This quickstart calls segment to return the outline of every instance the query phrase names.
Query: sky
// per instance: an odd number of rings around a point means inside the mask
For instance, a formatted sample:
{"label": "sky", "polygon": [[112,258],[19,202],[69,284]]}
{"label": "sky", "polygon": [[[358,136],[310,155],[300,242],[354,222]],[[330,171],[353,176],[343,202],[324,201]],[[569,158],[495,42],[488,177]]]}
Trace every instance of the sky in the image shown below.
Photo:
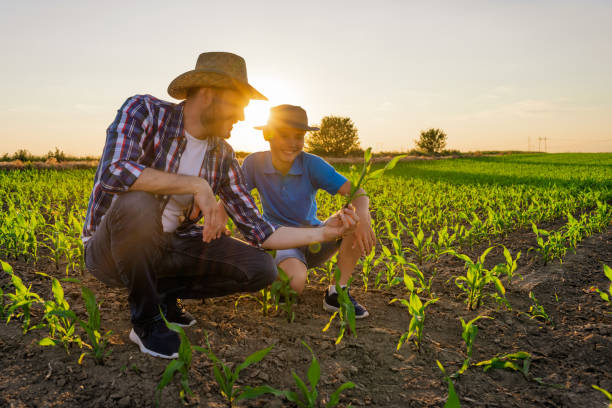
{"label": "sky", "polygon": [[245,58],[250,83],[269,98],[269,102],[251,102],[245,113],[246,120],[236,125],[229,142],[238,151],[266,150],[267,144],[253,126],[265,123],[269,106],[286,103],[304,106],[313,125],[326,115],[349,116],[358,128],[361,146],[386,151],[410,150],[422,130],[441,127],[448,135],[447,148],[464,151],[487,150],[544,150],[544,143],[548,152],[612,152],[612,0],[553,1],[536,0],[438,1],[383,0],[379,1],[201,1],[30,1],[0,3],[0,96],[0,154],[25,149],[41,155],[57,147],[70,155],[101,155],[107,128],[125,99],[136,94],[149,94],[176,103],[167,93],[167,85],[178,75],[194,68],[198,53],[209,51],[231,51]]}

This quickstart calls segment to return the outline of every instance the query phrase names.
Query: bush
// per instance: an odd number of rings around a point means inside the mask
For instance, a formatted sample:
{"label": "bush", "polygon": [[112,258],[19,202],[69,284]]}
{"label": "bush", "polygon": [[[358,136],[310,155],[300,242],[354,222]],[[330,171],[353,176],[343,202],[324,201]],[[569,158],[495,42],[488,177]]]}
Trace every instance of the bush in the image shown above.
{"label": "bush", "polygon": [[431,128],[425,131],[421,131],[419,139],[415,141],[416,146],[421,150],[426,152],[430,154],[440,153],[446,146],[447,134],[440,129],[435,128]]}
{"label": "bush", "polygon": [[351,119],[347,117],[325,116],[321,122],[319,131],[313,131],[306,142],[306,151],[314,154],[326,156],[339,157],[348,156],[360,151],[360,147],[358,137],[358,131]]}

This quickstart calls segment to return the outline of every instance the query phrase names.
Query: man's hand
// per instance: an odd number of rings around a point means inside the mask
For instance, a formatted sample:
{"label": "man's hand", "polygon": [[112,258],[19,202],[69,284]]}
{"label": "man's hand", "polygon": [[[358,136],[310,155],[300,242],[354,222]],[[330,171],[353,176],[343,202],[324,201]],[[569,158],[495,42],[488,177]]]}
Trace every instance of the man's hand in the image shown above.
{"label": "man's hand", "polygon": [[199,189],[194,194],[194,205],[189,219],[196,219],[201,211],[204,219],[204,225],[202,233],[202,240],[207,243],[219,237],[225,232],[225,228],[227,221],[227,216],[221,204],[217,202],[214,194],[208,183],[203,183]]}
{"label": "man's hand", "polygon": [[359,222],[359,218],[356,213],[353,206],[349,205],[328,218],[324,224],[324,241],[327,241],[337,239],[344,235],[348,234],[354,231]]}

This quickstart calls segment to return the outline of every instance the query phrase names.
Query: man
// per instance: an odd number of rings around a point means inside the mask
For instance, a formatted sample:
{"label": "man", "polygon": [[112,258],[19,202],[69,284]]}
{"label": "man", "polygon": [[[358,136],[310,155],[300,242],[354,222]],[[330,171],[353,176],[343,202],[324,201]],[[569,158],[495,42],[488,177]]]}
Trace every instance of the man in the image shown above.
{"label": "man", "polygon": [[[167,89],[171,97],[186,100],[178,105],[146,95],[130,97],[119,110],[114,121],[107,130],[106,144],[96,173],[82,236],[84,243],[87,269],[105,284],[127,287],[133,327],[129,337],[144,352],[157,357],[176,358],[180,341],[177,334],[167,329],[159,313],[160,308],[169,321],[185,326],[195,325],[195,320],[181,305],[179,299],[221,296],[240,291],[257,291],[276,279],[276,268],[271,258],[262,248],[278,249],[332,239],[355,227],[357,219],[352,210],[341,210],[325,228],[276,228],[262,218],[246,188],[241,170],[231,147],[225,141],[236,122],[244,119],[244,108],[251,99],[266,98],[248,83],[245,61],[235,54],[220,52],[200,54],[195,68],[175,78]],[[225,210],[230,215],[250,245],[225,235]],[[203,217],[203,225],[196,224]]]}
{"label": "man", "polygon": [[[351,183],[320,157],[303,152],[305,132],[319,128],[309,126],[306,113],[301,107],[289,105],[272,107],[267,125],[255,127],[263,131],[264,139],[269,141],[270,151],[253,153],[245,158],[242,166],[249,190],[256,188],[261,198],[264,219],[276,226],[310,227],[324,225],[316,216],[317,208],[315,199],[318,189],[322,189],[333,195],[337,194],[349,196],[351,188]],[[360,221],[354,231],[340,240],[331,240],[322,244],[310,247],[304,246],[276,252],[275,261],[289,277],[291,286],[298,294],[303,291],[307,277],[307,269],[317,266],[325,262],[338,252],[338,267],[341,273],[340,286],[346,286],[361,255],[369,254],[375,242],[375,235],[371,227],[368,198],[361,187],[352,201]],[[335,285],[330,285],[326,290],[323,302],[324,309],[331,312],[340,310]],[[356,318],[368,317],[368,311],[348,294],[355,307]]]}

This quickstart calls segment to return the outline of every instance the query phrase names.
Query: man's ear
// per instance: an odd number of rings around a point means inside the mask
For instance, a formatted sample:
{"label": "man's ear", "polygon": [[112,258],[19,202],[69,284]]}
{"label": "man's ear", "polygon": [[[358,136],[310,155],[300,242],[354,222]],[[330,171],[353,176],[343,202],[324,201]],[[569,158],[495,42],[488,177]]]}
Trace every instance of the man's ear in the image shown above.
{"label": "man's ear", "polygon": [[215,98],[215,90],[211,88],[208,88],[204,87],[199,89],[198,94],[198,98],[200,99],[201,103],[204,108],[207,108],[211,106]]}

